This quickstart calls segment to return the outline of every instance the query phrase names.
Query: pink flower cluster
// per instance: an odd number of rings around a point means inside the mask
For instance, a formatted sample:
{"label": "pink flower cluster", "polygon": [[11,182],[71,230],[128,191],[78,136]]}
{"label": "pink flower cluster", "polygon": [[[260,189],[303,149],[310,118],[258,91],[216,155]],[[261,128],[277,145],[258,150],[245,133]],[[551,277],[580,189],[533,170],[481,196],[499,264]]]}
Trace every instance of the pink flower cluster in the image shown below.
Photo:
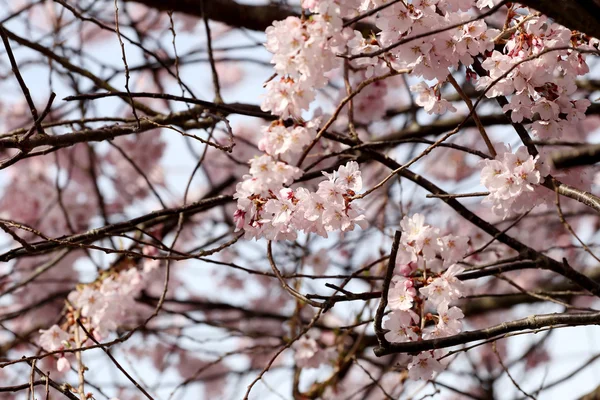
{"label": "pink flower cluster", "polygon": [[316,193],[305,188],[291,189],[290,185],[303,174],[302,170],[289,164],[295,155],[301,153],[317,134],[320,119],[304,122],[301,116],[303,110],[307,110],[314,99],[316,90],[325,87],[328,83],[327,73],[341,64],[336,54],[343,51],[346,41],[343,35],[343,18],[353,14],[360,2],[325,0],[303,1],[303,7],[315,13],[308,18],[289,17],[282,21],[276,21],[266,31],[266,47],[273,55],[272,62],[279,77],[266,83],[267,94],[260,108],[284,119],[291,117],[297,122],[287,127],[283,120],[279,120],[264,128],[258,147],[267,154],[250,160],[250,171],[236,187],[237,211],[233,214],[237,230],[244,229],[246,238],[257,238],[264,237],[270,240],[295,239],[298,231],[313,232],[327,238],[328,232],[353,230],[356,224],[364,227],[367,221],[359,209],[352,201],[356,193],[362,189],[362,178],[356,162],[350,162],[332,174],[323,173],[328,179],[319,184]]}
{"label": "pink flower cluster", "polygon": [[72,291],[68,297],[70,304],[80,311],[80,315],[86,319],[86,328],[98,340],[107,337],[109,332],[115,330],[132,315],[132,310],[138,307],[134,299],[144,287],[144,276],[135,268],[130,268],[117,274],[106,277],[99,283],[86,285],[80,290]]}
{"label": "pink flower cluster", "polygon": [[340,60],[336,57],[337,53],[342,51],[346,41],[342,35],[343,21],[341,17],[347,11],[334,1],[310,1],[303,4],[307,8],[316,13],[307,18],[289,17],[282,21],[276,21],[266,29],[266,47],[273,55],[272,62],[279,77],[270,81],[266,84],[267,93],[261,107],[265,111],[269,111],[284,118],[293,117],[300,120],[302,110],[307,110],[309,105],[315,97],[315,90],[325,87],[328,82],[326,73],[340,65]]}
{"label": "pink flower cluster", "polygon": [[362,189],[362,178],[356,162],[351,161],[331,174],[323,173],[328,179],[319,183],[317,192],[312,192],[305,188],[292,189],[284,186],[290,184],[302,175],[302,170],[280,161],[276,161],[267,154],[250,161],[250,175],[246,175],[243,182],[238,183],[234,197],[238,200],[238,208],[234,215],[236,230],[244,229],[246,238],[257,238],[264,237],[270,240],[295,240],[298,231],[311,232],[327,237],[327,232],[353,230],[356,224],[362,227],[367,223],[361,209],[352,202],[354,195]]}
{"label": "pink flower cluster", "polygon": [[[135,299],[148,281],[146,274],[154,268],[152,263],[148,263],[146,269],[141,272],[134,268],[129,268],[118,273],[109,275],[98,281],[81,286],[76,290],[71,292],[68,297],[70,314],[64,327],[54,325],[46,330],[40,330],[39,345],[46,351],[51,352],[76,347],[75,329],[79,330],[78,334],[82,344],[92,342],[86,338],[85,332],[75,323],[78,317],[86,329],[98,341],[105,339],[111,331],[115,331],[118,327],[133,320],[138,314],[133,311],[140,307]],[[57,360],[57,369],[62,372],[70,368],[70,364],[64,354]]]}
{"label": "pink flower cluster", "polygon": [[[388,331],[384,337],[391,342],[402,342],[432,339],[458,334],[462,329],[462,320],[464,316],[461,309],[450,305],[465,294],[464,285],[457,277],[464,269],[455,263],[464,257],[468,246],[468,238],[454,235],[441,236],[439,229],[425,224],[423,216],[415,213],[411,218],[405,217],[401,220],[402,237],[396,262],[400,275],[394,276],[388,296],[388,304],[392,312],[382,325]],[[437,360],[444,355],[441,350],[423,352],[413,358],[408,366],[410,379],[431,379],[435,373],[442,371],[445,367]]]}
{"label": "pink flower cluster", "polygon": [[[416,0],[399,2],[389,5],[387,0],[305,0],[301,5],[313,13],[309,18],[288,18],[267,29],[267,49],[271,52],[278,77],[266,83],[268,92],[262,107],[283,118],[293,117],[300,120],[302,111],[308,110],[315,97],[315,91],[327,85],[328,73],[338,66],[337,53],[357,56],[350,61],[353,70],[349,78],[367,79],[395,70],[410,70],[410,76],[424,78],[409,88],[416,94],[416,103],[431,114],[455,113],[456,108],[441,95],[441,88],[451,70],[462,66],[470,67],[477,56],[483,59],[482,67],[490,74],[477,79],[477,89],[485,90],[488,97],[511,96],[502,111],[509,112],[513,122],[531,122],[532,133],[541,138],[558,138],[576,123],[583,120],[590,100],[572,98],[577,88],[575,79],[589,71],[584,55],[576,49],[592,49],[598,42],[572,32],[540,15],[509,11],[505,32],[489,28],[484,19],[471,22],[474,7],[482,9],[494,7],[494,0]],[[489,197],[496,213],[506,216],[524,209],[534,200],[524,193],[532,192],[531,185],[541,183],[544,175],[519,168],[519,173],[525,173],[527,177],[515,179],[516,184],[500,190],[488,187],[494,194]],[[355,97],[355,121],[368,123],[385,111],[386,81],[367,87],[364,92]],[[261,142],[261,149],[272,155],[278,155],[293,147],[291,137],[303,146],[310,136],[279,124],[278,128],[269,128]],[[362,32],[343,27],[343,19],[386,5],[372,17],[380,32],[366,39]],[[410,41],[413,37],[447,27],[453,28]],[[467,67],[467,77],[475,77],[473,71]],[[388,47],[388,51],[372,56],[368,56]],[[361,94],[366,100],[364,110],[361,105]],[[498,184],[497,179],[490,179],[492,185]],[[396,45],[407,38],[404,44]]]}
{"label": "pink flower cluster", "polygon": [[544,189],[540,185],[549,172],[548,166],[540,160],[539,156],[532,157],[524,146],[519,147],[515,153],[503,145],[498,145],[499,150],[495,159],[481,161],[483,168],[481,172],[481,183],[491,192],[483,201],[492,204],[492,210],[495,214],[506,218],[512,215],[524,212],[534,207],[542,202]]}
{"label": "pink flower cluster", "polygon": [[303,148],[310,143],[317,133],[316,130],[319,121],[310,122],[303,124],[297,123],[290,127],[286,127],[280,119],[272,123],[268,126],[263,128],[263,135],[258,144],[259,149],[270,155],[275,157],[286,154],[296,154],[302,152]]}
{"label": "pink flower cluster", "polygon": [[418,96],[415,101],[417,105],[421,106],[430,114],[434,113],[437,114],[443,114],[447,111],[456,112],[456,108],[447,100],[441,98],[439,83],[433,87],[431,87],[423,81],[418,84],[410,87],[411,91],[418,94]]}
{"label": "pink flower cluster", "polygon": [[[361,57],[352,61],[356,67],[368,67],[368,74],[377,74],[387,69],[389,65],[396,70],[412,69],[412,75],[422,77],[428,80],[436,79],[440,82],[444,82],[449,72],[449,68],[457,68],[459,64],[472,65],[473,57],[493,49],[494,44],[492,39],[499,34],[498,30],[488,28],[482,19],[440,33],[409,41],[375,57]],[[400,2],[387,7],[377,14],[375,25],[382,30],[376,38],[364,39],[359,31],[355,31],[355,37],[348,42],[350,53],[354,55],[362,55],[369,54],[396,43],[401,40],[438,29],[459,24],[473,17],[468,11],[476,4],[473,0],[415,0],[410,3]],[[442,113],[451,108],[439,95],[439,89],[422,83],[410,88],[419,94],[419,104],[427,105],[428,112]],[[384,5],[387,1],[377,0],[367,0],[362,3],[362,10],[368,10]],[[481,8],[490,6],[490,1],[478,1],[477,6]],[[443,104],[435,105],[436,100]]]}
{"label": "pink flower cluster", "polygon": [[525,119],[534,120],[531,131],[541,138],[558,138],[566,127],[584,119],[586,110],[591,102],[586,99],[573,100],[571,97],[577,89],[576,78],[590,71],[585,59],[585,55],[574,49],[593,49],[589,42],[572,35],[571,30],[551,22],[544,16],[521,15],[514,22],[521,27],[514,32],[504,47],[504,52],[494,51],[481,65],[489,72],[489,76],[481,77],[478,82],[478,89],[487,90],[486,97],[511,96],[509,104],[504,106],[503,111],[510,112],[513,122],[521,122]]}

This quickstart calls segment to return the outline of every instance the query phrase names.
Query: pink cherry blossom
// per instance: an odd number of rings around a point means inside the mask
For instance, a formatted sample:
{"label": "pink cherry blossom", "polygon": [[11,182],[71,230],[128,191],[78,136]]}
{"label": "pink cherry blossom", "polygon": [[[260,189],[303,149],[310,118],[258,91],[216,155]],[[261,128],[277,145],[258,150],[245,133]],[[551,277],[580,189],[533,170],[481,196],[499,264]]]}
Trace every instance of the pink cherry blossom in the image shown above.
{"label": "pink cherry blossom", "polygon": [[46,330],[40,330],[39,344],[45,351],[51,352],[65,348],[65,344],[69,342],[70,335],[66,332],[56,325],[54,325]]}
{"label": "pink cherry blossom", "polygon": [[408,370],[409,378],[413,380],[428,380],[433,378],[438,373],[445,369],[444,365],[435,358],[439,355],[439,351],[425,351],[414,357],[408,366]]}
{"label": "pink cherry blossom", "polygon": [[439,304],[445,301],[449,303],[461,297],[464,293],[464,284],[455,276],[464,271],[464,268],[454,264],[449,267],[440,277],[436,278],[428,285],[419,289],[419,292],[433,305],[437,307]]}
{"label": "pink cherry blossom", "polygon": [[388,303],[391,309],[394,310],[406,311],[411,309],[413,305],[414,299],[417,293],[412,280],[399,276],[393,278],[394,286],[389,290],[388,297]]}
{"label": "pink cherry blossom", "polygon": [[385,334],[386,341],[393,342],[398,342],[415,341],[418,339],[418,335],[413,328],[416,327],[419,322],[419,318],[417,314],[412,311],[404,311],[396,310],[391,313],[388,318],[383,321],[383,327],[390,331]]}
{"label": "pink cherry blossom", "polygon": [[502,149],[494,160],[486,160],[482,161],[483,168],[481,174],[481,182],[491,193],[483,200],[492,204],[492,210],[498,215],[506,217],[523,212],[539,204],[542,197],[538,194],[545,189],[540,186],[548,172],[547,166],[539,160],[539,156],[534,157],[529,155],[525,147],[521,146],[514,155],[509,149]]}

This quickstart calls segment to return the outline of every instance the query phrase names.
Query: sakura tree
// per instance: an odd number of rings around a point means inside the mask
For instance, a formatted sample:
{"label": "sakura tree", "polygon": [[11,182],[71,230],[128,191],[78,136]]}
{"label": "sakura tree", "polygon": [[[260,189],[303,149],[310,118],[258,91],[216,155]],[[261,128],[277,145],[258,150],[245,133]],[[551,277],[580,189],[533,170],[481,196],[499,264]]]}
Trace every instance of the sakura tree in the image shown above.
{"label": "sakura tree", "polygon": [[596,0],[522,0],[326,0],[278,1],[190,0],[10,0],[0,5],[2,107],[0,224],[3,234],[0,258],[0,399],[428,399],[599,398],[598,376],[600,308],[600,198],[594,194],[600,187],[599,101],[600,5]]}

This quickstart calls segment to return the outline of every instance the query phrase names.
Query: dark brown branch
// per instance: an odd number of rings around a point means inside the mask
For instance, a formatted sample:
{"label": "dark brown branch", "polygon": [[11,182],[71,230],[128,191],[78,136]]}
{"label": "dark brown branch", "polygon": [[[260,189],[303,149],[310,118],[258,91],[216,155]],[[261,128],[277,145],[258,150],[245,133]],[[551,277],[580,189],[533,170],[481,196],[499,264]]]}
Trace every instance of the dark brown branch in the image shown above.
{"label": "dark brown branch", "polygon": [[389,289],[393,275],[397,254],[401,238],[401,231],[395,231],[394,240],[392,246],[381,293],[381,299],[375,315],[374,324],[374,328],[377,339],[379,343],[379,349],[390,344],[385,337],[385,333],[382,327],[382,321],[388,301]]}
{"label": "dark brown branch", "polygon": [[110,91],[112,92],[95,93],[75,95],[64,98],[65,101],[84,100],[91,100],[109,97],[116,97],[125,98],[130,96],[134,98],[149,98],[170,100],[183,102],[203,106],[204,108],[227,113],[237,114],[262,118],[269,120],[273,120],[278,118],[269,113],[262,111],[259,106],[254,105],[234,104],[220,104],[193,98],[181,96],[159,93],[140,92],[124,93],[126,92]]}
{"label": "dark brown branch", "polygon": [[552,161],[556,169],[562,169],[574,167],[591,165],[600,161],[600,144],[591,144],[586,146],[559,152],[552,155]]}
{"label": "dark brown branch", "polygon": [[[241,4],[231,0],[211,0],[206,2],[204,9],[205,14],[208,19],[220,22],[233,27],[244,28],[252,30],[263,31],[275,21],[279,20],[283,20],[290,16],[295,16],[300,17],[297,13],[280,5],[273,4],[261,5],[255,5]],[[170,11],[179,12],[200,18],[202,17],[202,0],[179,0],[175,1],[153,0],[124,0],[127,2],[134,2],[163,11]]]}
{"label": "dark brown branch", "polygon": [[[449,197],[441,197],[440,199],[453,208],[457,213],[477,227],[494,237],[499,241],[507,245],[518,252],[524,257],[533,260],[537,260],[542,268],[554,271],[570,279],[599,298],[600,296],[600,284],[599,284],[585,275],[575,270],[569,266],[544,255],[506,234],[498,230],[495,226],[481,218],[469,210],[456,199]],[[404,168],[399,174],[434,194],[446,195],[447,193],[423,177]],[[367,154],[377,161],[385,165],[394,171],[402,166],[394,160],[380,153],[373,151],[367,151]]]}
{"label": "dark brown branch", "polygon": [[[207,19],[223,23],[232,27],[241,28],[258,31],[264,31],[275,21],[283,20],[289,17],[300,17],[300,14],[288,7],[274,3],[262,5],[241,4],[232,0],[211,0],[206,2],[204,10]],[[202,14],[201,0],[179,0],[175,1],[153,0],[123,0],[126,2],[134,2],[163,11],[168,11],[178,12],[201,18]],[[371,32],[378,32],[377,28],[369,24],[360,22],[356,24],[356,28],[367,35]]]}
{"label": "dark brown branch", "polygon": [[[99,87],[112,92],[117,92],[118,90],[113,87],[104,80],[99,78],[89,71],[73,64],[65,57],[57,55],[52,50],[37,43],[26,39],[8,30],[4,29],[7,37],[16,42],[35,51],[40,53],[64,67],[66,69],[87,78]],[[136,102],[135,107],[148,115],[153,116],[159,114],[144,104]],[[128,102],[125,98],[124,102]]]}
{"label": "dark brown branch", "polygon": [[[138,130],[136,124],[113,125],[100,128],[77,131],[60,135],[44,136],[35,136],[23,143],[18,137],[7,137],[0,140],[0,148],[14,148],[27,150],[42,146],[53,146],[59,148],[71,146],[78,143],[104,141],[120,136],[157,129],[157,124],[162,125],[173,124],[178,125],[182,123],[185,127],[187,122],[201,116],[204,112],[202,108],[194,107],[193,109],[166,115],[160,115],[147,119],[141,120],[141,129]],[[213,124],[212,119],[205,121],[195,122],[193,127],[198,128],[208,127]]]}
{"label": "dark brown branch", "polygon": [[[186,215],[190,215],[202,212],[214,207],[233,201],[233,197],[228,195],[219,195],[212,197],[207,197],[199,201],[183,206],[155,211],[129,220],[109,225],[82,233],[39,242],[31,243],[29,251],[23,247],[17,248],[0,255],[0,261],[4,262],[18,257],[44,254],[66,245],[76,245],[90,243],[110,236],[129,231],[142,224],[147,228],[161,223],[165,223],[173,220],[177,220],[180,214]],[[232,183],[229,179],[226,186]],[[219,191],[223,189],[221,184]]]}
{"label": "dark brown branch", "polygon": [[570,0],[566,1],[544,0],[521,0],[518,2],[536,9],[559,23],[572,30],[576,30],[600,39],[600,4],[593,0]]}
{"label": "dark brown branch", "polygon": [[34,103],[29,90],[21,74],[13,53],[8,39],[7,34],[3,26],[0,26],[0,36],[4,44],[12,69],[12,71],[16,78],[23,93],[33,118],[34,124],[38,133],[41,135],[45,134],[45,133],[40,123],[40,119],[38,114],[37,109]]}
{"label": "dark brown branch", "polygon": [[388,348],[377,348],[374,353],[378,356],[382,356],[394,353],[414,353],[429,350],[449,347],[481,340],[496,339],[500,339],[504,335],[514,332],[528,330],[534,330],[547,327],[553,327],[557,328],[561,327],[587,325],[592,325],[600,323],[600,313],[575,313],[573,314],[553,314],[537,315],[509,322],[506,322],[492,327],[480,330],[464,332],[453,336],[429,340],[415,342],[397,343],[392,343]]}

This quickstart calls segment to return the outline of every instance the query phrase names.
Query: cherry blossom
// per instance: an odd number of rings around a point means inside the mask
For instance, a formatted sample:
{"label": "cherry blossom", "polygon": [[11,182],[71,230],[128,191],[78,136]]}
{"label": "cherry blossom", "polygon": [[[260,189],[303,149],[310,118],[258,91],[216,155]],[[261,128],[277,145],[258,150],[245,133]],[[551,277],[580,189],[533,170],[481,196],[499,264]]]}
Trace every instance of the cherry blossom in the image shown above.
{"label": "cherry blossom", "polygon": [[411,309],[413,305],[414,299],[417,294],[413,280],[402,277],[396,276],[394,278],[394,287],[389,289],[388,299],[388,303],[391,309],[394,310],[406,311]]}
{"label": "cherry blossom", "polygon": [[[568,222],[544,219],[545,230],[533,236],[528,234],[547,215],[531,213],[505,235],[497,235],[517,216],[555,200],[556,193],[547,189],[550,171],[549,154],[569,141],[585,142],[600,125],[592,90],[584,86],[600,42],[519,3],[505,2],[495,15],[481,16],[499,0],[302,0],[298,11],[274,4],[247,7],[282,11],[283,21],[262,20],[264,48],[230,69],[226,42],[234,28],[210,21],[211,29],[186,16],[183,29],[202,42],[172,55],[169,50],[144,51],[155,39],[141,42],[143,59],[130,63],[132,93],[113,116],[95,114],[95,94],[80,93],[77,68],[65,68],[66,58],[54,59],[63,66],[49,76],[85,99],[66,107],[50,106],[41,119],[46,135],[32,122],[29,103],[10,104],[8,92],[1,111],[7,133],[0,138],[7,171],[0,207],[6,238],[18,247],[6,250],[0,284],[6,292],[6,315],[26,315],[6,319],[8,336],[25,339],[42,328],[31,340],[56,357],[41,354],[39,362],[56,368],[73,388],[80,368],[82,387],[95,379],[72,349],[112,338],[137,326],[145,345],[119,349],[163,373],[173,370],[188,383],[204,380],[205,397],[219,398],[230,374],[247,373],[228,366],[245,365],[266,374],[277,367],[294,369],[294,397],[350,398],[370,384],[364,398],[401,397],[387,387],[411,394],[415,380],[432,380],[445,369],[445,349],[396,354],[394,360],[409,371],[385,371],[365,357],[380,340],[379,322],[389,343],[431,344],[429,340],[460,335],[465,325],[475,330],[507,321],[506,314],[474,316],[458,301],[467,294],[502,295],[509,292],[493,279],[465,279],[465,267],[481,270],[528,257],[546,268],[507,272],[515,283],[530,291],[561,283],[565,271],[550,266],[562,259],[572,264],[571,282],[593,265],[593,250],[574,243],[572,232],[593,235],[599,226],[581,197],[590,196],[595,166],[553,171],[551,175],[582,195],[561,202]],[[146,99],[143,92],[181,90],[181,101],[196,96],[179,75],[196,49],[208,50],[215,101],[175,102],[174,97]],[[160,161],[173,148],[167,134],[183,133],[196,164],[180,205],[177,179],[167,179]],[[141,35],[171,31],[174,52],[179,21],[138,4],[132,8]],[[472,108],[464,93],[478,106],[451,139],[426,150],[423,159],[375,187],[389,173],[386,161],[402,163],[457,126]],[[270,59],[261,92],[245,105],[236,96],[237,85],[253,77],[245,62],[261,64]],[[177,276],[185,262],[202,264],[202,274],[216,277],[219,291],[201,292],[187,271]],[[104,82],[105,64],[87,56],[95,87],[108,91],[98,96],[118,95],[108,84],[119,70],[109,67],[110,78]],[[492,376],[501,376],[495,353],[475,347],[478,363]],[[386,268],[391,232],[402,231],[395,262]],[[264,241],[270,242],[281,275],[272,273],[264,256]],[[376,301],[380,301],[386,317],[366,326]],[[538,350],[524,360],[532,368],[551,355]],[[226,353],[210,347],[223,333],[229,334]],[[20,357],[27,343],[17,340],[6,359]],[[489,192],[484,199],[465,192],[479,183]],[[257,48],[254,35],[250,45],[235,43],[236,51]],[[56,248],[72,251],[53,265]],[[500,119],[518,130],[495,131]],[[188,332],[192,322],[207,324],[202,331]],[[377,371],[377,388],[363,377]],[[106,395],[127,399],[131,394],[118,391]],[[63,41],[55,40],[52,47],[64,54]],[[244,124],[246,115],[267,123]],[[69,49],[82,47],[65,36]],[[499,144],[490,147],[485,131]],[[459,213],[439,207],[442,200]],[[206,27],[207,39],[195,34]],[[209,53],[213,43],[219,61]],[[207,352],[210,361],[194,353]]]}
{"label": "cherry blossom", "polygon": [[418,329],[417,325],[419,322],[419,318],[417,314],[412,311],[404,311],[396,310],[391,313],[388,318],[384,320],[383,327],[390,331],[385,334],[386,341],[397,342],[416,341],[418,338],[416,331]]}
{"label": "cherry blossom", "polygon": [[297,231],[314,232],[327,238],[327,232],[338,231],[352,231],[356,225],[365,227],[366,221],[361,209],[352,201],[352,196],[362,189],[362,182],[357,162],[352,161],[341,167],[332,174],[324,173],[327,179],[319,183],[317,192],[311,192],[303,188],[292,189],[281,186],[291,183],[300,176],[301,171],[282,162],[276,162],[266,155],[251,161],[250,175],[237,185],[235,197],[238,201],[238,209],[234,216],[237,230],[244,229],[246,237],[258,238],[263,236],[271,240],[295,239]]}
{"label": "cherry blossom", "polygon": [[68,371],[71,367],[71,365],[69,361],[66,357],[63,356],[59,358],[57,362],[57,369],[59,372],[63,372]]}
{"label": "cherry blossom", "polygon": [[444,265],[454,264],[455,263],[463,258],[467,251],[468,246],[469,238],[464,236],[456,236],[451,234],[442,237],[439,239],[441,242],[441,256],[444,261]]}
{"label": "cherry blossom", "polygon": [[539,156],[534,157],[529,155],[525,146],[520,146],[514,154],[507,147],[502,147],[494,159],[482,161],[481,183],[491,192],[483,201],[492,204],[492,209],[496,214],[505,218],[515,214],[524,212],[539,204],[544,199],[541,194],[545,189],[540,186],[543,182],[549,171],[545,163],[541,162]]}
{"label": "cherry blossom", "polygon": [[[399,342],[425,340],[455,335],[461,332],[464,315],[460,308],[450,305],[465,294],[465,285],[457,276],[465,270],[455,263],[464,257],[469,241],[467,237],[449,234],[444,236],[440,235],[439,229],[426,224],[423,215],[416,214],[402,218],[400,224],[402,231],[399,254],[405,253],[409,255],[396,260],[396,269],[402,275],[395,275],[392,279],[388,294],[388,305],[392,312],[383,322],[383,326],[387,331],[384,337],[391,342]],[[446,367],[436,360],[443,354],[439,352],[434,353],[425,351],[414,357],[408,366],[410,379],[431,379],[435,373],[440,372]],[[424,326],[423,321],[435,321],[434,325]]]}
{"label": "cherry blossom", "polygon": [[446,100],[441,98],[439,91],[439,89],[431,88],[423,81],[418,84],[410,87],[411,91],[417,93],[416,103],[421,106],[430,114],[434,113],[437,114],[445,114],[447,111],[456,112],[456,108],[452,106],[452,104]]}
{"label": "cherry blossom", "polygon": [[409,378],[415,380],[428,380],[433,378],[438,373],[444,370],[445,368],[443,364],[437,360],[437,357],[441,356],[441,351],[437,350],[435,351],[425,351],[414,357],[408,366],[408,370]]}
{"label": "cherry blossom", "polygon": [[438,305],[437,310],[439,319],[436,328],[440,336],[449,336],[457,334],[461,332],[462,328],[462,324],[461,319],[464,318],[464,315],[460,308],[454,306],[449,308],[449,301],[443,301]]}
{"label": "cherry blossom", "polygon": [[287,153],[298,153],[302,151],[303,147],[309,144],[312,139],[316,136],[316,131],[314,123],[307,124],[307,126],[297,125],[288,128],[279,120],[274,122],[263,131],[263,136],[258,144],[259,149],[270,155],[275,156]]}
{"label": "cherry blossom", "polygon": [[45,351],[51,352],[65,348],[65,346],[69,341],[70,335],[58,326],[54,325],[46,330],[40,330],[39,344]]}
{"label": "cherry blossom", "polygon": [[462,296],[464,292],[464,284],[455,276],[464,271],[464,268],[454,264],[449,267],[440,277],[436,278],[426,286],[419,289],[420,293],[425,296],[429,303],[437,307],[443,302],[447,302],[449,303],[456,300]]}

